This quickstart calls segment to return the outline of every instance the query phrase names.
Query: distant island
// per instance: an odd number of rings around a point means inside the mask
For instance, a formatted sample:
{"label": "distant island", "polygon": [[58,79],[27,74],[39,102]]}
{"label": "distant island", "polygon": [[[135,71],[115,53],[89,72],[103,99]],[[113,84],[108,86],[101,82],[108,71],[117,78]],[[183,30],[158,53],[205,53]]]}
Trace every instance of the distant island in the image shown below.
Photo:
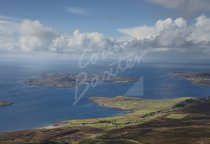
{"label": "distant island", "polygon": [[190,81],[195,84],[202,85],[206,85],[210,86],[210,72],[173,72],[172,74],[171,72],[171,76],[172,76],[184,79]]}
{"label": "distant island", "polygon": [[134,82],[138,80],[136,78],[128,77],[122,77],[114,76],[110,77],[103,75],[90,74],[88,75],[79,75],[71,73],[62,74],[60,73],[44,73],[46,74],[41,74],[40,76],[34,79],[30,79],[26,81],[27,86],[28,85],[47,86],[51,87],[68,88],[75,87],[78,83],[78,86],[80,86],[80,82],[84,82],[93,83],[98,82],[96,83],[105,82],[110,82],[121,83]]}
{"label": "distant island", "polygon": [[12,105],[13,103],[12,102],[2,101],[0,99],[0,107]]}

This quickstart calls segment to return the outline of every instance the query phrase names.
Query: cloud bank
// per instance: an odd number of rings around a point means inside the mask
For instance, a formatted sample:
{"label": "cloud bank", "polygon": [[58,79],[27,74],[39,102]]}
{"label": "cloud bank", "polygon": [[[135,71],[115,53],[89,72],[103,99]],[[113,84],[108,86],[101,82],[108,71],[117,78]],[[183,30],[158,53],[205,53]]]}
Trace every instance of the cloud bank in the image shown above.
{"label": "cloud bank", "polygon": [[78,29],[70,33],[60,33],[56,30],[48,26],[43,25],[42,23],[36,20],[35,21],[29,20],[23,20],[19,22],[11,20],[0,18],[0,52],[14,53],[19,52],[27,53],[28,52],[47,52],[52,53],[75,54],[79,54],[82,52],[86,51],[90,53],[108,51],[113,54],[126,53],[124,54],[133,53],[137,53],[148,48],[152,48],[153,52],[162,51],[176,51],[187,52],[191,51],[200,52],[209,52],[210,40],[210,18],[202,15],[195,19],[195,22],[190,24],[185,19],[181,17],[176,19],[168,18],[164,20],[159,20],[152,26],[146,26],[148,25],[126,28],[121,28],[117,31],[128,37],[128,40],[121,40],[105,37],[102,33],[96,32],[80,32]]}
{"label": "cloud bank", "polygon": [[150,47],[157,48],[169,48],[167,49],[174,48],[208,48],[210,43],[210,27],[208,26],[210,22],[210,19],[203,15],[196,18],[196,22],[194,24],[188,25],[187,22],[184,18],[178,18],[174,20],[170,18],[168,18],[164,20],[160,20],[155,23],[154,26],[142,26],[130,28],[119,29],[118,31],[131,37],[138,40],[139,41],[147,43]]}

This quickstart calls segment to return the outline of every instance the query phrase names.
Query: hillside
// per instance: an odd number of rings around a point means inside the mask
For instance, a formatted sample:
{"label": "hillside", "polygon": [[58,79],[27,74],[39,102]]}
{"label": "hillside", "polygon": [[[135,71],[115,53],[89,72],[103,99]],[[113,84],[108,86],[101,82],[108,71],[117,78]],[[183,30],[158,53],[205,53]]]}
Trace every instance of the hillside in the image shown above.
{"label": "hillside", "polygon": [[[176,144],[189,144],[194,143],[201,144],[206,144],[210,143],[210,101],[207,99],[201,99],[187,98],[180,100],[175,99],[162,101],[162,105],[167,107],[160,106],[160,100],[148,100],[136,99],[128,97],[102,98],[92,98],[100,105],[108,106],[111,102],[115,108],[119,104],[119,108],[128,110],[135,109],[137,110],[132,111],[124,116],[119,116],[107,118],[69,121],[60,124],[53,128],[49,128],[28,130],[0,134],[0,144],[26,144],[31,143],[38,144],[70,144],[74,143],[85,144],[141,144],[167,144],[171,143]],[[140,123],[126,123],[129,116],[135,116],[140,119],[146,119]],[[119,124],[119,127],[110,126],[112,120],[118,120]],[[129,104],[134,103],[142,103],[142,105],[136,104],[136,107],[129,107]],[[140,114],[140,109],[144,110],[148,109],[152,110]],[[152,107],[160,108],[154,113]],[[141,115],[135,115],[136,112]],[[143,104],[145,100],[145,106]]]}

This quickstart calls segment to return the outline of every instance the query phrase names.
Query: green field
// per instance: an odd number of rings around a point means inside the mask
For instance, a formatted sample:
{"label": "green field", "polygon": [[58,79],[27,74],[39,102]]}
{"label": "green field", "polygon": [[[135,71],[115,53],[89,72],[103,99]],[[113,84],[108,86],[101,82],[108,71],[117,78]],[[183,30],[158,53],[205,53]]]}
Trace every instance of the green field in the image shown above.
{"label": "green field", "polygon": [[90,100],[94,102],[100,106],[115,108],[127,111],[128,113],[123,115],[110,117],[102,118],[90,119],[76,120],[66,121],[60,124],[55,125],[58,126],[89,126],[98,128],[109,129],[118,128],[127,126],[132,125],[141,124],[149,120],[153,119],[166,113],[170,111],[173,111],[176,105],[187,100],[191,99],[193,98],[182,98],[174,99],[156,100],[152,100],[142,99],[131,97],[125,97],[120,96],[112,98],[100,97],[91,97]]}

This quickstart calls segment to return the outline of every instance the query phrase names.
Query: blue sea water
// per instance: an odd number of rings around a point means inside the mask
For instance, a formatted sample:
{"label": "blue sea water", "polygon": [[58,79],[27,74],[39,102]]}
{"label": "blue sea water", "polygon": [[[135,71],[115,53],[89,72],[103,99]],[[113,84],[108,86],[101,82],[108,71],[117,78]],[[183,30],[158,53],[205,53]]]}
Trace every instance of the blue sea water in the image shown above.
{"label": "blue sea water", "polygon": [[[5,64],[0,63],[0,100],[4,100],[14,102],[14,104],[10,106],[0,108],[0,131],[10,131],[47,126],[53,123],[65,120],[90,118],[103,117],[123,114],[124,112],[119,110],[108,108],[100,107],[90,101],[88,97],[96,96],[112,97],[122,95],[134,84],[132,83],[105,83],[97,85],[96,87],[90,88],[74,107],[74,104],[75,88],[58,88],[38,86],[33,86],[25,85],[25,81],[46,72],[59,73],[77,73],[83,71],[90,73],[102,73],[110,68],[104,64],[93,65],[83,69],[79,68],[77,64],[72,63],[46,64],[15,64],[11,63]],[[136,77],[137,78],[144,77],[144,93],[140,98],[157,99],[161,99],[182,97],[189,96],[199,96],[201,97],[210,95],[210,87],[208,86],[195,85],[188,81],[183,80],[170,77],[169,73],[176,71],[210,71],[210,67],[207,65],[195,65],[186,64],[188,65],[172,64],[139,64],[125,71],[119,73],[119,75]]]}

